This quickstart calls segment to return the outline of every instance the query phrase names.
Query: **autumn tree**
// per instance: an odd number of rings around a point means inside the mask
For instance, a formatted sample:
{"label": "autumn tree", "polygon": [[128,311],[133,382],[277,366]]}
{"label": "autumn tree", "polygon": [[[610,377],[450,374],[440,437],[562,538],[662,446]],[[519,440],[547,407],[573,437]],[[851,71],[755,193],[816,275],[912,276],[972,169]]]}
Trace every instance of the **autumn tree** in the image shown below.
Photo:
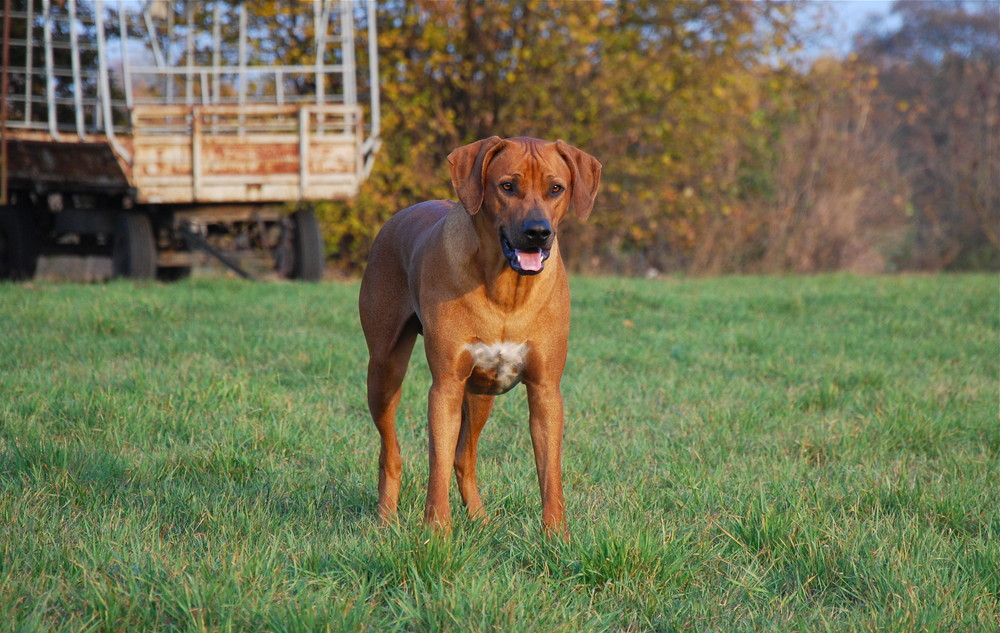
{"label": "autumn tree", "polygon": [[768,184],[740,203],[733,204],[731,213],[708,217],[689,269],[695,272],[814,272],[836,270],[883,272],[895,266],[907,232],[906,204],[909,186],[897,168],[891,130],[873,124],[873,111],[877,104],[878,74],[874,68],[857,60],[823,57],[801,73],[790,91],[770,106],[769,118],[777,127],[770,144],[770,160],[759,165],[760,177]]}
{"label": "autumn tree", "polygon": [[1000,4],[956,1],[934,3],[899,0],[891,11],[897,22],[892,28],[878,22],[860,34],[855,45],[858,57],[878,69],[882,107],[874,113],[874,124],[893,130],[899,165],[911,188],[910,211],[913,217],[913,236],[908,265],[929,269],[1000,267]]}
{"label": "autumn tree", "polygon": [[770,67],[774,54],[789,48],[793,6],[786,3],[719,0],[702,3],[645,0],[633,2],[510,0],[487,3],[470,1],[453,3],[425,2],[382,2],[379,13],[384,148],[372,178],[354,203],[324,205],[322,211],[333,247],[351,262],[362,263],[369,241],[383,220],[397,209],[425,198],[452,197],[445,157],[454,147],[490,135],[562,138],[591,152],[605,163],[602,193],[589,230],[576,232],[569,222],[564,247],[573,266],[637,270],[649,265],[667,266],[683,264],[696,242],[700,216],[717,212],[731,199],[747,195],[754,179],[755,154],[771,131],[761,112],[765,91],[781,91],[784,79]]}

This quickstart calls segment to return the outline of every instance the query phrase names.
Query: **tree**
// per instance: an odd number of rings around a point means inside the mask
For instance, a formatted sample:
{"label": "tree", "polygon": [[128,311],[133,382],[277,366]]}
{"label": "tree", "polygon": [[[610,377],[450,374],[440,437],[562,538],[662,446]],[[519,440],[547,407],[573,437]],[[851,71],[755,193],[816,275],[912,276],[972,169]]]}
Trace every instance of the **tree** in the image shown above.
{"label": "tree", "polygon": [[892,13],[900,22],[892,29],[876,23],[861,34],[855,45],[857,56],[879,69],[881,102],[877,124],[894,129],[900,168],[910,183],[915,231],[911,264],[925,268],[1000,268],[1000,71],[1000,4],[956,1],[932,2],[896,1]]}
{"label": "tree", "polygon": [[577,233],[569,223],[563,245],[572,265],[639,269],[651,264],[665,266],[686,261],[697,239],[701,216],[717,212],[727,200],[750,194],[748,172],[772,131],[761,115],[765,93],[781,93],[784,77],[770,68],[774,52],[789,49],[793,4],[723,0],[702,3],[644,0],[634,2],[511,0],[487,3],[392,2],[379,5],[384,147],[375,171],[357,202],[321,208],[333,245],[354,264],[362,262],[374,232],[391,212],[423,199],[452,197],[445,157],[456,146],[490,135],[562,138],[592,153],[605,163],[602,191],[591,230]]}

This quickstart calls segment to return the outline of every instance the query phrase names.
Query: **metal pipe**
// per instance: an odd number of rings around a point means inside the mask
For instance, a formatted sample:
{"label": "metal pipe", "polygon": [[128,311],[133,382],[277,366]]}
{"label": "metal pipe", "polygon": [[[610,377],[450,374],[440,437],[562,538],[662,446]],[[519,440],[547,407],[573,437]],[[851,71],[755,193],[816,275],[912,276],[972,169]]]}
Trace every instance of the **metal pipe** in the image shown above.
{"label": "metal pipe", "polygon": [[326,34],[328,26],[327,0],[314,0],[314,33],[316,50],[315,67],[315,81],[316,103],[323,104],[325,100],[325,54]]}
{"label": "metal pipe", "polygon": [[[173,6],[168,5],[166,9],[167,13],[167,26],[166,33],[168,38],[167,42],[166,61],[172,66],[174,65],[173,54],[172,38],[174,34],[174,15]],[[166,102],[172,104],[174,101],[174,83],[171,77],[166,86]]]}
{"label": "metal pipe", "polygon": [[166,66],[165,59],[162,51],[157,40],[155,25],[152,19],[151,11],[151,5],[147,4],[143,11],[143,19],[146,26],[148,36],[151,46],[156,66],[162,68]]}
{"label": "metal pipe", "polygon": [[[239,67],[238,84],[238,95],[237,100],[239,105],[245,104],[246,88],[247,55],[246,36],[247,18],[246,3],[240,3],[239,8],[238,60]],[[243,125],[244,120],[242,115],[239,120],[239,133],[241,136],[244,132]]]}
{"label": "metal pipe", "polygon": [[311,115],[309,107],[302,107],[299,111],[299,198],[304,199],[308,187],[309,171],[309,142]]}
{"label": "metal pipe", "polygon": [[380,135],[380,92],[378,62],[378,43],[375,2],[366,2],[367,15],[370,99],[371,111],[371,129],[369,135],[371,139],[378,139]]}
{"label": "metal pipe", "polygon": [[[213,67],[216,69],[220,68],[221,62],[221,0],[216,0],[213,6]],[[213,75],[213,99],[215,103],[219,103],[220,99],[220,76],[218,72]]]}
{"label": "metal pipe", "polygon": [[[4,11],[2,31],[3,36],[2,65],[0,72],[0,205],[6,205],[8,201],[7,177],[8,173],[8,154],[7,131],[10,54],[10,18],[11,4],[10,0],[4,0]],[[30,85],[30,76],[27,81]],[[30,56],[30,44],[28,48]]]}
{"label": "metal pipe", "polygon": [[247,12],[245,3],[241,3],[239,7],[238,59],[238,104],[244,104],[246,93],[247,53],[246,33],[247,27]]}
{"label": "metal pipe", "polygon": [[346,0],[341,0],[340,5],[341,52],[343,69],[342,76],[343,100],[346,105],[357,105],[357,99],[355,60],[354,26],[353,13],[353,2]]}
{"label": "metal pipe", "polygon": [[113,149],[122,159],[131,164],[132,160],[131,154],[117,140],[114,129],[112,102],[112,95],[110,87],[110,80],[107,63],[107,56],[104,26],[104,0],[95,0],[95,23],[97,34],[99,73],[99,99],[104,119],[105,133]]}
{"label": "metal pipe", "polygon": [[185,99],[185,103],[190,106],[194,104],[194,80],[193,76],[194,56],[194,2],[188,2],[185,4],[187,25],[186,40],[186,73],[185,88],[186,92]]}
{"label": "metal pipe", "polygon": [[202,173],[202,119],[201,108],[192,106],[191,111],[192,120],[191,153],[192,179],[192,201],[198,201],[201,193]]}
{"label": "metal pipe", "polygon": [[194,224],[188,223],[181,227],[181,234],[189,250],[200,249],[214,257],[228,268],[247,280],[255,281],[255,278],[246,271],[236,262],[228,258],[225,253],[214,247],[206,240],[197,234]]}
{"label": "metal pipe", "polygon": [[103,13],[103,0],[94,0],[94,11],[98,56],[98,99],[106,133],[110,137],[114,137],[110,87],[107,63],[107,54],[105,46],[105,39]]}
{"label": "metal pipe", "polygon": [[50,0],[43,0],[43,26],[45,50],[46,72],[46,95],[49,133],[55,141],[61,141],[61,136],[58,129],[55,89],[56,91],[53,54],[51,4]]}
{"label": "metal pipe", "polygon": [[127,12],[125,7],[119,7],[118,15],[119,21],[123,82],[126,102],[126,106],[130,111],[133,106],[133,97],[128,46],[129,42],[128,37],[128,33]]}
{"label": "metal pipe", "polygon": [[79,54],[78,31],[76,15],[76,0],[68,0],[71,53],[71,61],[73,88],[73,98],[75,113],[76,131],[81,140],[85,139],[85,128],[83,102],[83,84],[81,74]]}
{"label": "metal pipe", "polygon": [[[313,67],[309,65],[268,65],[247,67],[247,76],[252,74],[259,75],[272,74],[278,72],[304,75],[310,72]],[[136,75],[148,74],[171,75],[175,76],[185,74],[188,70],[184,67],[162,68],[155,66],[136,65],[131,67],[131,72]],[[196,73],[203,73],[225,75],[235,74],[231,66],[218,68],[206,67],[196,67]],[[344,68],[342,64],[326,64],[327,72],[343,72]]]}
{"label": "metal pipe", "polygon": [[[25,78],[25,105],[24,120],[25,124],[30,124],[32,115],[32,111],[33,101],[32,97],[33,77],[33,46],[34,2],[28,2],[26,22],[26,55]],[[8,38],[5,36],[4,41],[6,42]],[[6,62],[3,66],[7,67]]]}

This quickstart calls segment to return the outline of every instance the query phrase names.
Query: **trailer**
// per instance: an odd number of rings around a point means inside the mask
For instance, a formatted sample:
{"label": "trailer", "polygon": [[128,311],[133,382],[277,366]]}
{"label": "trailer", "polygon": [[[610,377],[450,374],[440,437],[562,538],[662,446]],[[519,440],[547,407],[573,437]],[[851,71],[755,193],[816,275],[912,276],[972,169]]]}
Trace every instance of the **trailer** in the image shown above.
{"label": "trailer", "polygon": [[264,253],[281,277],[309,280],[320,279],[325,263],[320,227],[309,202],[352,199],[371,170],[380,142],[375,3],[339,0],[1,0],[3,65],[0,104],[0,279],[31,279],[40,255],[68,254],[110,256],[115,277],[173,280],[187,276],[195,264],[210,255],[245,277],[243,262],[249,253]]}

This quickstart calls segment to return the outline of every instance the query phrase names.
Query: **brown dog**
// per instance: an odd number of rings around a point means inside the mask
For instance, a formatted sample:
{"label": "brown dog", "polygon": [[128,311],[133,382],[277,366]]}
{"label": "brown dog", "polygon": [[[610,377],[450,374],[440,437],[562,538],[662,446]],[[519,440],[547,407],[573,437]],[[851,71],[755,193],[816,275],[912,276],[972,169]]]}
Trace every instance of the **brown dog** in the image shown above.
{"label": "brown dog", "polygon": [[561,448],[564,422],[560,383],[566,360],[570,310],[569,288],[556,237],[558,223],[571,207],[582,221],[592,212],[602,169],[597,159],[563,142],[492,137],[458,148],[449,157],[452,182],[461,203],[440,200],[417,204],[398,213],[387,222],[375,239],[360,291],[360,316],[370,355],[367,384],[369,409],[382,439],[379,461],[379,512],[387,522],[396,516],[402,463],[394,423],[402,382],[417,334],[423,334],[432,383],[428,404],[430,469],[424,519],[427,524],[446,529],[451,523],[448,490],[452,467],[470,517],[485,516],[476,478],[477,441],[492,409],[494,398],[523,381],[527,388],[531,436],[542,499],[544,528],[566,535],[561,472]]}

